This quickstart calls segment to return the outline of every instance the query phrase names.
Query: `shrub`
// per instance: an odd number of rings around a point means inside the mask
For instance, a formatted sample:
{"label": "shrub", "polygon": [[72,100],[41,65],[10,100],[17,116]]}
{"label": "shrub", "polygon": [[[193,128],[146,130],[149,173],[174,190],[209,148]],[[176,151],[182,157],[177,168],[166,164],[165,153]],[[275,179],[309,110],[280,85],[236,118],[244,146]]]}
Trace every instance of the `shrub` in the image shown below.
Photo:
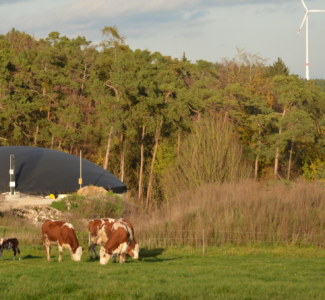
{"label": "shrub", "polygon": [[245,162],[243,149],[230,124],[223,125],[221,121],[210,118],[206,118],[197,123],[193,133],[184,142],[175,166],[162,178],[163,188],[168,199],[169,198],[176,195],[178,191],[193,190],[204,185],[213,183],[232,182],[248,178],[251,173],[251,167]]}
{"label": "shrub", "polygon": [[65,198],[59,201],[55,201],[51,203],[50,207],[54,208],[60,211],[64,211],[67,210],[66,201],[65,203]]}

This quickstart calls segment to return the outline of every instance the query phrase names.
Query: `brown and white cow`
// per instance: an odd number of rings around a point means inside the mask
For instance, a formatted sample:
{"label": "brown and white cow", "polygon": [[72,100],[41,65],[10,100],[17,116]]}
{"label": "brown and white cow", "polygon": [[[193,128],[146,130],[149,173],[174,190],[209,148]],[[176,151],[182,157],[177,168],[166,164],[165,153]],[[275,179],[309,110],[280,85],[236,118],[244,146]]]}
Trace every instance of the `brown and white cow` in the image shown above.
{"label": "brown and white cow", "polygon": [[59,251],[59,262],[63,261],[62,260],[62,255],[63,247],[70,251],[71,255],[71,259],[74,261],[80,261],[81,259],[82,253],[84,249],[79,246],[78,240],[76,236],[74,228],[72,224],[62,221],[46,220],[42,226],[42,233],[43,243],[47,253],[47,260],[51,262],[50,255],[50,251],[51,245],[58,245]]}
{"label": "brown and white cow", "polygon": [[[100,264],[103,265],[107,264],[109,262],[110,258],[114,257],[114,261],[116,261],[116,256],[121,255],[121,258],[126,253],[128,248],[132,242],[133,238],[132,230],[121,220],[119,220],[113,224],[111,228],[105,224],[103,227],[107,237],[107,241],[104,247],[101,247],[100,252]],[[124,261],[121,260],[120,258],[120,263]]]}
{"label": "brown and white cow", "polygon": [[91,221],[90,221],[88,225],[89,239],[89,243],[88,248],[90,251],[90,258],[93,259],[93,251],[95,254],[96,258],[99,258],[96,247],[97,247],[97,243],[98,239],[102,236],[103,232],[103,225],[105,225],[105,221],[102,219],[96,219]]}
{"label": "brown and white cow", "polygon": [[[101,219],[94,220],[89,222],[88,228],[89,234],[89,240],[90,258],[93,259],[93,252],[95,252],[96,258],[99,258],[96,250],[96,246],[102,242],[105,244],[108,239],[106,232],[107,231],[109,235],[111,230],[113,225],[117,222],[123,222],[131,229],[132,233],[133,239],[126,252],[134,259],[139,259],[139,253],[140,249],[134,237],[134,229],[132,224],[128,220],[124,219],[118,219],[105,218]],[[125,259],[126,254],[124,254],[122,259],[125,263]],[[105,224],[106,226],[106,230],[103,230]]]}
{"label": "brown and white cow", "polygon": [[16,238],[12,238],[6,239],[1,238],[0,241],[0,257],[2,260],[3,250],[13,250],[14,255],[14,259],[13,257],[14,261],[16,257],[16,252],[18,252],[19,258],[20,261],[21,259],[21,257],[19,247],[18,249],[19,242]]}

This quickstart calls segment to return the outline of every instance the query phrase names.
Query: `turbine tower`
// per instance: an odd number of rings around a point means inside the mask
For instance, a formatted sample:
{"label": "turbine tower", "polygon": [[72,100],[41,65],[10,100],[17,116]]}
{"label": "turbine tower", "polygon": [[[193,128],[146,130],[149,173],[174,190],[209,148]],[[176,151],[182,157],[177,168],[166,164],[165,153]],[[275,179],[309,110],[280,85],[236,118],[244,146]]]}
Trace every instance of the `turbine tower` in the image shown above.
{"label": "turbine tower", "polygon": [[306,79],[309,80],[309,51],[308,42],[309,44],[308,37],[308,15],[309,13],[318,12],[325,12],[325,10],[308,10],[307,6],[306,5],[303,0],[301,0],[304,7],[306,9],[304,18],[301,25],[297,35],[297,38],[299,34],[305,22],[306,22]]}

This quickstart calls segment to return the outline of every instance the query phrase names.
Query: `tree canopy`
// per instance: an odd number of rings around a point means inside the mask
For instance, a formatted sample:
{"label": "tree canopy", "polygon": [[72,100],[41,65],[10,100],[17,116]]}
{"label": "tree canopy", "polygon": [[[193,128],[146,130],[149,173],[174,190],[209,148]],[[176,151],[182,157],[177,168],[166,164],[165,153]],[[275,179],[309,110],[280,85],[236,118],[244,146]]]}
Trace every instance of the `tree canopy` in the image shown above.
{"label": "tree canopy", "polygon": [[192,62],[187,59],[185,54],[179,59],[146,50],[132,50],[125,44],[126,40],[119,32],[116,26],[106,27],[102,30],[104,39],[99,49],[84,37],[71,39],[52,31],[47,38],[38,40],[27,34],[14,29],[0,37],[0,145],[20,145],[44,147],[77,154],[82,150],[85,158],[107,169],[126,183],[131,194],[149,207],[155,201],[164,201],[165,197],[162,179],[170,167],[179,163],[178,157],[183,144],[189,145],[188,140],[197,133],[198,124],[204,120],[217,120],[225,130],[229,131],[229,123],[243,149],[243,157],[255,172],[255,179],[271,177],[281,179],[304,175],[310,179],[313,168],[319,168],[325,160],[324,120],[325,104],[324,80],[306,81],[291,73],[281,58],[269,66],[258,54],[246,53],[244,49],[237,48],[238,54],[234,59],[214,63],[203,60]]}

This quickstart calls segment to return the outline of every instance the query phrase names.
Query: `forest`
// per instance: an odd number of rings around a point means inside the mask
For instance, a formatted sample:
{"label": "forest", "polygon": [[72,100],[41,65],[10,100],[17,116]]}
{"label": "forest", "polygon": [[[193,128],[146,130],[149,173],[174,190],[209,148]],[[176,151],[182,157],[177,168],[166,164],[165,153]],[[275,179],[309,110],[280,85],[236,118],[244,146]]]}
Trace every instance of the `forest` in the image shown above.
{"label": "forest", "polygon": [[207,184],[233,181],[250,177],[255,180],[277,180],[286,182],[302,176],[307,181],[319,180],[324,177],[325,143],[324,135],[325,125],[325,80],[314,80],[306,81],[290,71],[281,58],[270,64],[258,54],[250,53],[238,48],[235,57],[214,63],[203,60],[189,61],[184,51],[182,58],[174,58],[145,50],[131,50],[116,26],[102,28],[103,40],[100,45],[94,45],[83,36],[72,39],[53,31],[44,39],[36,39],[31,35],[13,29],[0,37],[0,146],[19,145],[50,148],[76,155],[82,150],[83,157],[103,167],[125,182],[128,188],[128,196],[147,207],[168,201],[178,189],[191,189]]}

